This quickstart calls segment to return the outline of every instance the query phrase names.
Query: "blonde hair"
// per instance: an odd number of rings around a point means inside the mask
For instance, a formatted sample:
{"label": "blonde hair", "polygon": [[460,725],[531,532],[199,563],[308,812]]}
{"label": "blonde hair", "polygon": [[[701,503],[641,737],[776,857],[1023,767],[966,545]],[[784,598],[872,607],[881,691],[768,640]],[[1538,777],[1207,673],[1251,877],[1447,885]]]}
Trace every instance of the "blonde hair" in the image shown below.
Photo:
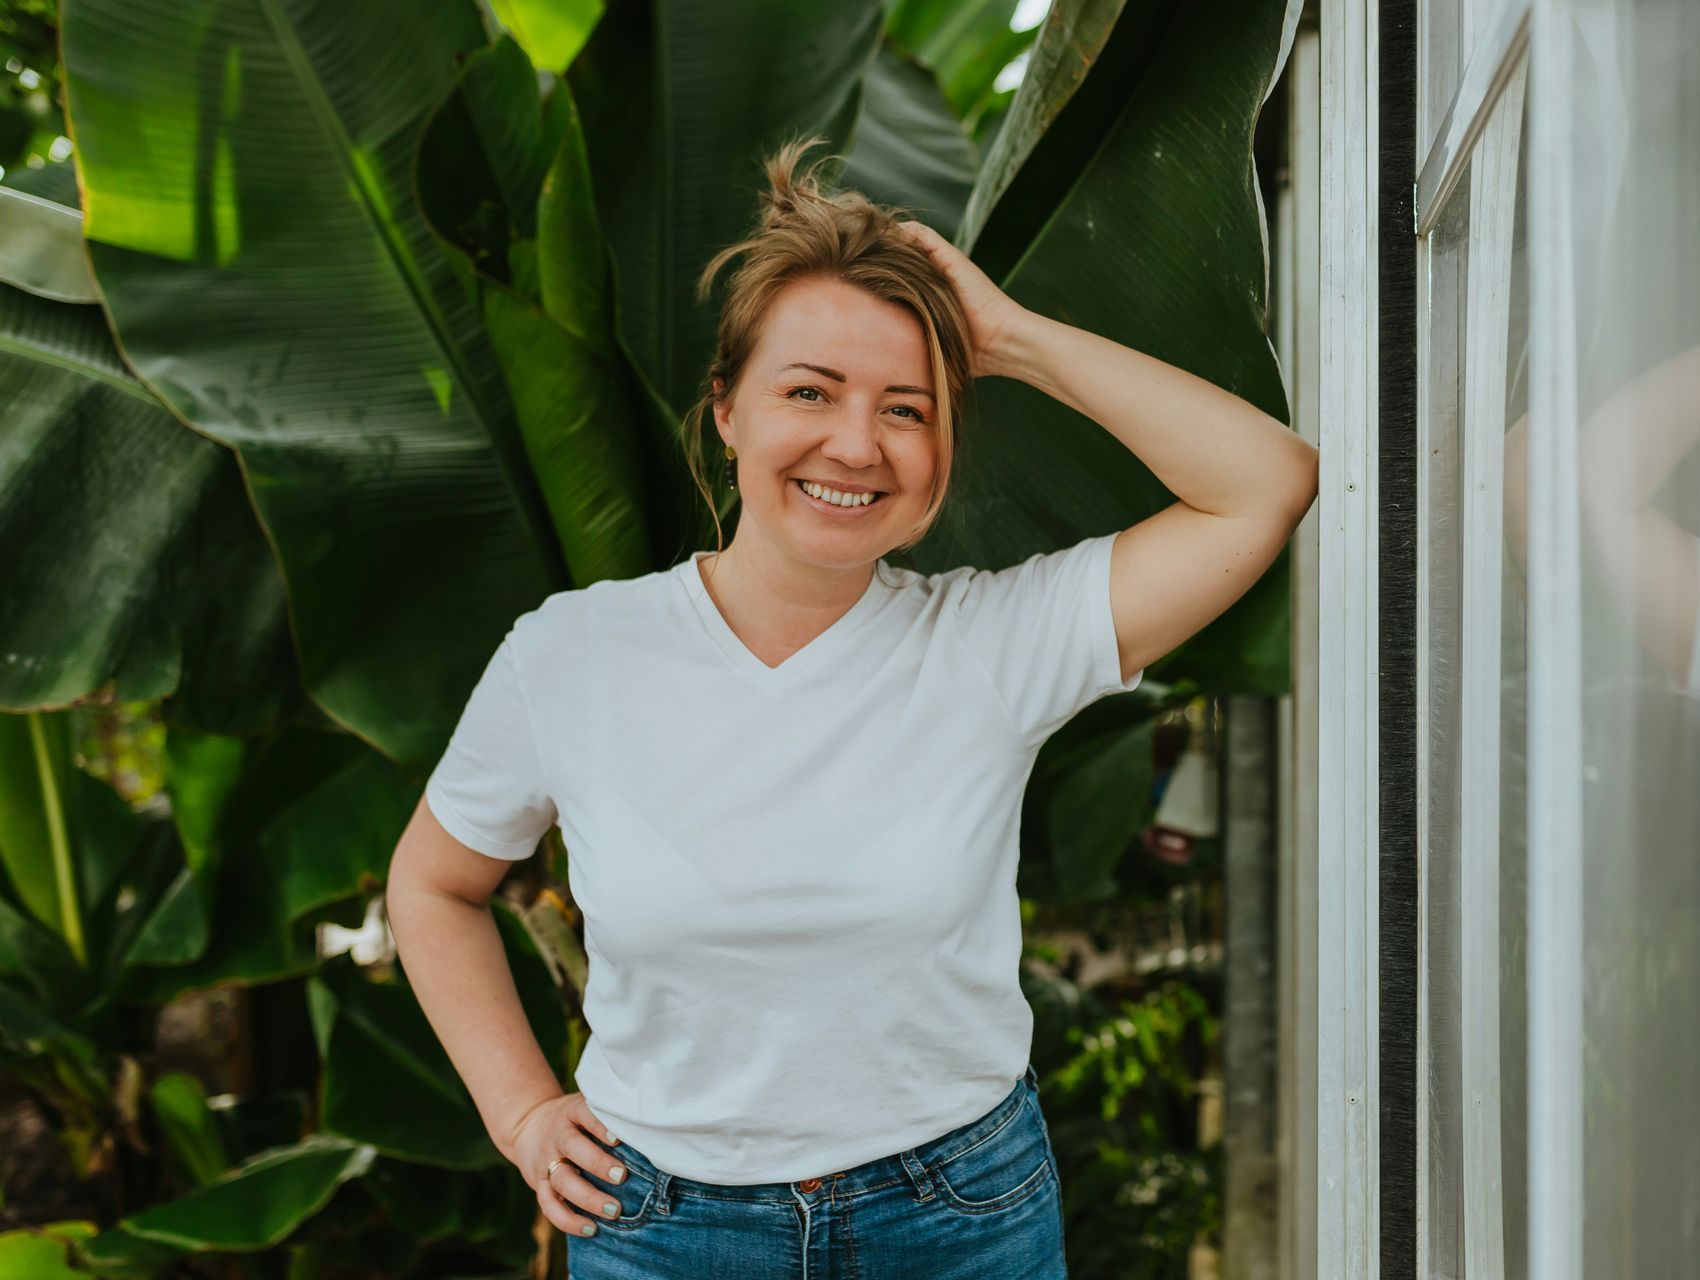
{"label": "blonde hair", "polygon": [[[913,535],[892,551],[908,551],[928,532],[942,508],[957,450],[956,426],[963,397],[972,383],[970,334],[954,285],[927,252],[896,225],[908,211],[900,206],[880,205],[853,189],[825,195],[817,175],[827,155],[794,173],[802,154],[826,139],[815,136],[791,140],[763,162],[771,186],[758,194],[763,211],[752,235],[718,252],[702,272],[695,288],[698,302],[706,302],[720,268],[740,252],[745,259],[730,277],[720,317],[716,350],[704,378],[705,390],[680,421],[680,443],[691,473],[713,516],[718,548],[723,549],[724,537],[719,510],[708,482],[707,436],[712,427],[710,406],[731,396],[758,341],[770,306],[783,289],[796,280],[823,275],[864,289],[874,297],[906,306],[919,319],[929,348],[934,388],[938,463],[930,502]],[[722,393],[714,394],[714,380],[722,380]]]}

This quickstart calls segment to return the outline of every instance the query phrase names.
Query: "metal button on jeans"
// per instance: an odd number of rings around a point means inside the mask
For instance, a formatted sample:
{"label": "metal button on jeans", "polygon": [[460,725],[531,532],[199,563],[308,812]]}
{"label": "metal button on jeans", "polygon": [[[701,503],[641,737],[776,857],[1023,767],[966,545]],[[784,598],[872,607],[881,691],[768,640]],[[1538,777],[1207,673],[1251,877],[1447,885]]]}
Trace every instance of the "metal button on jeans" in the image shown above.
{"label": "metal button on jeans", "polygon": [[813,1192],[819,1189],[822,1181],[818,1178],[809,1178],[798,1183],[799,1189],[805,1192]]}

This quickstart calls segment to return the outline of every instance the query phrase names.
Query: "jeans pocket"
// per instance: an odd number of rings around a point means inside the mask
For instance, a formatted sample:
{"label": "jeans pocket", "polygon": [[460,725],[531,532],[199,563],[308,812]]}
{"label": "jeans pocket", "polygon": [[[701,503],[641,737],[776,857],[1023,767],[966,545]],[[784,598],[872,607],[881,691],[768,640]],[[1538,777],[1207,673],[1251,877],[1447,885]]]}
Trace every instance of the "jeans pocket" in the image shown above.
{"label": "jeans pocket", "polygon": [[1042,1117],[1033,1091],[1024,1089],[1008,1120],[980,1142],[938,1164],[933,1171],[941,1187],[941,1199],[957,1211],[970,1214],[990,1214],[1010,1209],[1052,1184],[1055,1176]]}
{"label": "jeans pocket", "polygon": [[[618,1218],[609,1219],[598,1213],[593,1215],[600,1230],[631,1231],[641,1227],[650,1219],[656,1196],[657,1184],[627,1163],[627,1176],[619,1182],[613,1182],[588,1170],[581,1170],[589,1181],[621,1206]],[[614,1149],[614,1156],[619,1157],[619,1146]]]}

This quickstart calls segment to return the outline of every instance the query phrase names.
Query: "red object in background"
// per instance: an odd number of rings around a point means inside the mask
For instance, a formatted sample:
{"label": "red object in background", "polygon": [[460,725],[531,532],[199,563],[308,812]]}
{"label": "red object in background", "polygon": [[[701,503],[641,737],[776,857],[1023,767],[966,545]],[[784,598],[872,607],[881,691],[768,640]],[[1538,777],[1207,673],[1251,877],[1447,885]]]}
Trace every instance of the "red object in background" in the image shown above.
{"label": "red object in background", "polygon": [[1183,832],[1154,824],[1145,828],[1142,833],[1142,842],[1146,850],[1159,859],[1176,866],[1186,866],[1192,859],[1195,844],[1194,837]]}

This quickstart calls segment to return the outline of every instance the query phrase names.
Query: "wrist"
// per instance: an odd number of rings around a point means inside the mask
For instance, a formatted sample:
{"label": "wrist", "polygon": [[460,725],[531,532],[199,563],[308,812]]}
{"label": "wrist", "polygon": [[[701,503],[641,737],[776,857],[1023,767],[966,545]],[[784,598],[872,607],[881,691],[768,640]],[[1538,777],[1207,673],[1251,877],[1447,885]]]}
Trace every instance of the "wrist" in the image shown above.
{"label": "wrist", "polygon": [[501,1155],[511,1163],[518,1165],[518,1141],[525,1124],[540,1107],[562,1095],[558,1087],[554,1092],[539,1097],[516,1110],[491,1135],[493,1141]]}
{"label": "wrist", "polygon": [[1047,322],[1044,316],[1025,308],[1019,307],[1008,316],[986,354],[982,372],[987,375],[1000,376],[1030,381],[1028,374],[1032,367],[1040,331]]}

